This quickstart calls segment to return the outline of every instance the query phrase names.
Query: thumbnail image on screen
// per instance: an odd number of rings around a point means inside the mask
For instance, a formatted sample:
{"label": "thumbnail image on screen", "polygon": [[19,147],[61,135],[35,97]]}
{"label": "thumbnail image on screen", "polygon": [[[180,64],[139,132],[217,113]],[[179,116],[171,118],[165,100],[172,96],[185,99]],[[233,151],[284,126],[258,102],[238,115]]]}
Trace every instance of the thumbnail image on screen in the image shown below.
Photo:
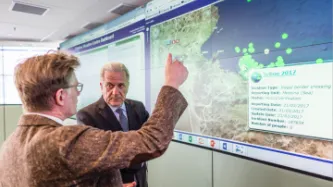
{"label": "thumbnail image on screen", "polygon": [[164,61],[168,53],[172,53],[174,57],[180,59],[187,67],[189,71],[189,78],[180,89],[190,104],[175,128],[181,131],[233,140],[332,160],[333,151],[332,142],[332,81],[332,1],[287,1],[283,0],[269,1],[245,1],[238,0],[220,2],[181,14],[168,19],[153,25],[150,28],[151,103],[153,107],[160,87],[163,83],[162,79],[157,79],[163,72]]}

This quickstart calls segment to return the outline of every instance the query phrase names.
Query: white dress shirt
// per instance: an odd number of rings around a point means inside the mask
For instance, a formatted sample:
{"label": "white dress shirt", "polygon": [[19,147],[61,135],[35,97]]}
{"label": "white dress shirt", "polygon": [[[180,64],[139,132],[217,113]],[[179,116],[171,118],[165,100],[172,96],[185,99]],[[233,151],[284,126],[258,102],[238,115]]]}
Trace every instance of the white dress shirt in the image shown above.
{"label": "white dress shirt", "polygon": [[114,107],[110,105],[109,106],[115,115],[118,121],[119,121],[119,113],[115,111],[119,108],[121,108],[123,113],[127,119],[127,112],[125,104],[124,103],[119,107]]}

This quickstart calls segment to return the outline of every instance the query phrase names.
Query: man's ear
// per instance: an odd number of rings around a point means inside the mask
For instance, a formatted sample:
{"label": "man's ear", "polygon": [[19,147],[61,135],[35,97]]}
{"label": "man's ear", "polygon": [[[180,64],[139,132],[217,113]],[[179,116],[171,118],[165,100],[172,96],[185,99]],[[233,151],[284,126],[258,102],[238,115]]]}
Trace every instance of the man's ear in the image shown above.
{"label": "man's ear", "polygon": [[125,94],[127,94],[129,90],[130,84],[128,81],[126,84],[126,90]]}
{"label": "man's ear", "polygon": [[103,85],[101,81],[100,84],[101,91],[103,91]]}
{"label": "man's ear", "polygon": [[126,95],[124,96],[126,96],[129,90],[129,87],[127,87],[124,94]]}
{"label": "man's ear", "polygon": [[66,96],[65,94],[65,90],[63,89],[58,89],[55,95],[55,104],[58,105],[63,106],[65,105],[64,98]]}

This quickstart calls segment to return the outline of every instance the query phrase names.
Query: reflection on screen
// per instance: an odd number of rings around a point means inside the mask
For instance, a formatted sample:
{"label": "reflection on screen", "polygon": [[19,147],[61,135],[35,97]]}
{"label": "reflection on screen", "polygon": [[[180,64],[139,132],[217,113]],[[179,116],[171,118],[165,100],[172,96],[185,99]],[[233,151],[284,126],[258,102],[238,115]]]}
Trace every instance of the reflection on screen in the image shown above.
{"label": "reflection on screen", "polygon": [[119,62],[124,64],[128,68],[130,75],[130,86],[127,94],[127,98],[138,100],[144,103],[145,99],[145,94],[144,89],[145,85],[144,74],[144,38],[142,34],[138,34],[109,44],[101,47],[83,52],[78,54],[81,64],[77,71],[78,80],[84,84],[84,88],[79,98],[78,107],[80,109],[92,103],[97,101],[101,96],[100,84],[100,72],[104,64],[111,62]]}

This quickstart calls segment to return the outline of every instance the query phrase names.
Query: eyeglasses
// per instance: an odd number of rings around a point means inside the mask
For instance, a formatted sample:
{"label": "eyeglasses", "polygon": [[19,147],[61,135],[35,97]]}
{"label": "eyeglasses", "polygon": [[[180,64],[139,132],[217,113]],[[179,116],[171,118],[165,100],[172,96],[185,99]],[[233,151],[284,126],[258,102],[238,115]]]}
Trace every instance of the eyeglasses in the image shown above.
{"label": "eyeglasses", "polygon": [[81,83],[76,84],[78,85],[72,85],[65,88],[77,87],[76,88],[79,93],[80,92],[83,90],[83,84]]}

